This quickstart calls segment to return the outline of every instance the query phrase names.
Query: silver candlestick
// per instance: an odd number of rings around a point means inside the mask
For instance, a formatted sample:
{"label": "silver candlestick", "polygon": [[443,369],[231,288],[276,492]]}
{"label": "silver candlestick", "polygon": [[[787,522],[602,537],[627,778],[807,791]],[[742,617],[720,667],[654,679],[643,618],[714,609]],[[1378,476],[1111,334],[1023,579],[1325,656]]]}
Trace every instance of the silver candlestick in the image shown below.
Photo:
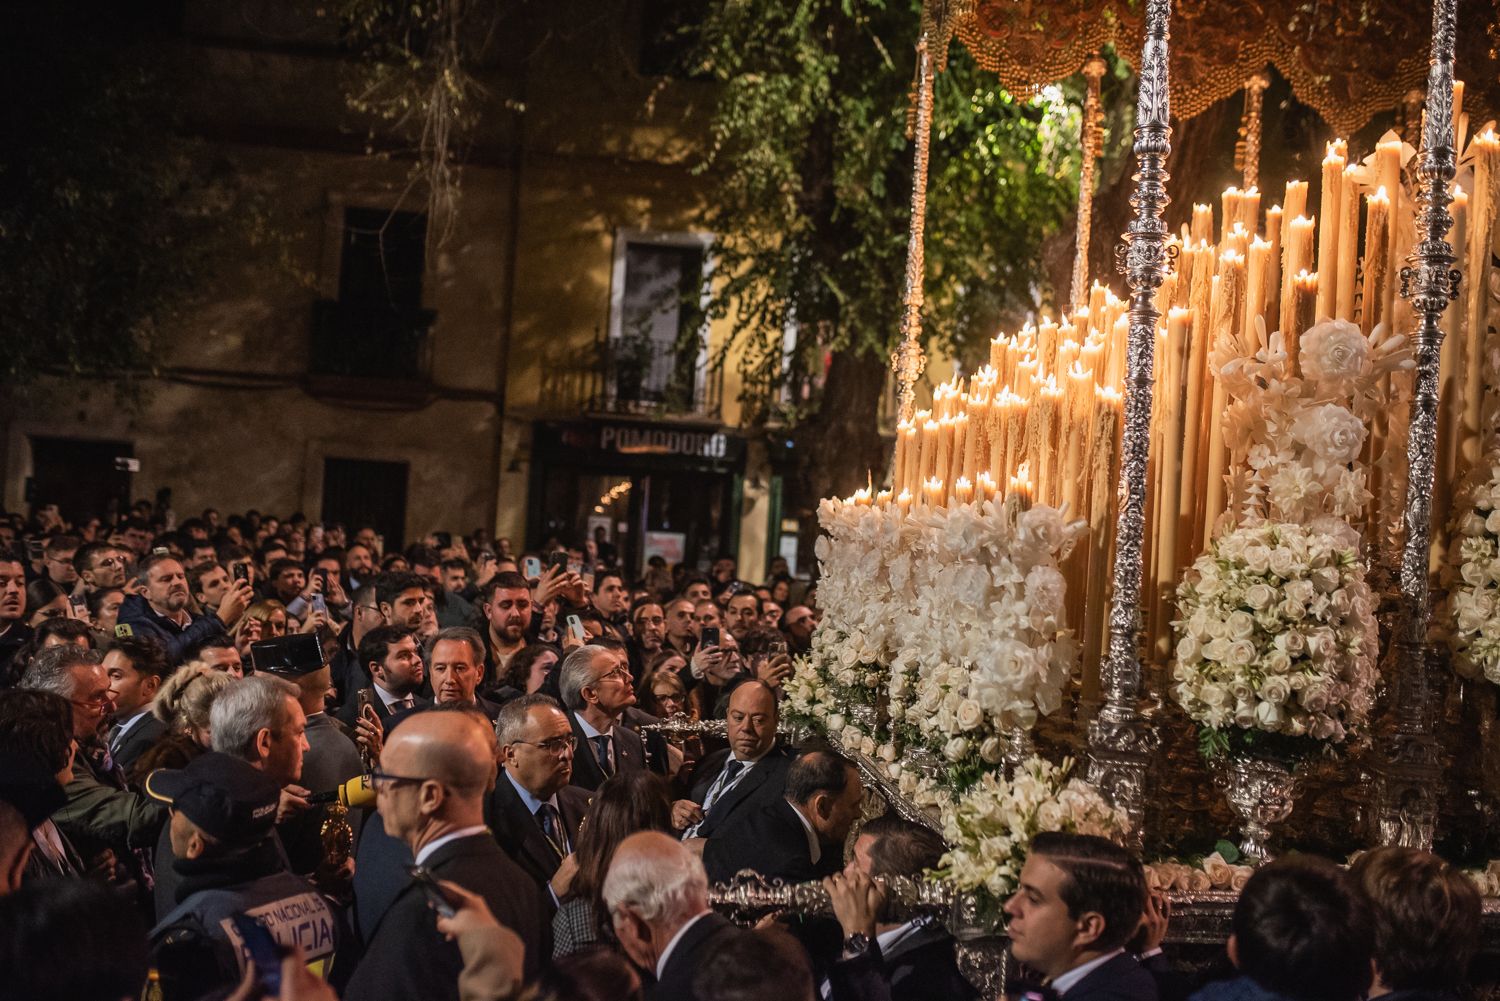
{"label": "silver candlestick", "polygon": [[1169,200],[1165,190],[1171,133],[1168,52],[1171,0],[1147,0],[1145,40],[1141,59],[1134,150],[1138,163],[1132,204],[1137,212],[1116,255],[1131,292],[1122,454],[1119,491],[1120,507],[1116,528],[1109,654],[1101,672],[1104,704],[1089,727],[1089,777],[1131,821],[1131,840],[1139,846],[1144,812],[1144,780],[1157,741],[1141,712],[1140,596],[1153,386],[1153,353],[1158,312],[1153,299],[1168,270],[1171,257],[1162,213]]}
{"label": "silver candlestick", "polygon": [[1426,637],[1430,613],[1429,560],[1439,397],[1440,350],[1444,334],[1439,321],[1449,302],[1457,296],[1460,272],[1453,267],[1455,255],[1446,238],[1453,221],[1449,210],[1452,180],[1456,172],[1453,100],[1457,0],[1436,0],[1420,165],[1418,171],[1421,207],[1417,227],[1421,237],[1401,273],[1401,295],[1411,301],[1418,323],[1415,334],[1416,366],[1407,451],[1408,471],[1405,511],[1406,535],[1400,572],[1401,612],[1387,664],[1392,674],[1393,703],[1382,736],[1373,833],[1381,843],[1430,848],[1435,828],[1440,771],[1439,748],[1434,733],[1433,678]]}

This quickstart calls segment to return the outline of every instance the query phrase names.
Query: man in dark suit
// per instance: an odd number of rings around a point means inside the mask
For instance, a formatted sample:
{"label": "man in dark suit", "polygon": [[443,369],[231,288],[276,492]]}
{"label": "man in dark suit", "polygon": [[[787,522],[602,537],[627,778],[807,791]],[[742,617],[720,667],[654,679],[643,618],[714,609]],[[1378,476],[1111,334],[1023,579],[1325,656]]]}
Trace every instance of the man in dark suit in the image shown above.
{"label": "man in dark suit", "polygon": [[575,738],[566,715],[553,698],[537,693],[516,698],[502,706],[496,724],[501,770],[487,803],[486,816],[494,837],[507,854],[537,882],[546,900],[556,900],[549,884],[564,859],[572,852],[590,800],[590,792],[569,784],[572,773]]}
{"label": "man in dark suit", "polygon": [[709,908],[707,879],[701,862],[688,847],[660,832],[640,832],[627,837],[616,850],[603,886],[603,896],[617,936],[627,955],[642,968],[653,971],[657,982],[647,993],[648,1001],[699,1001],[692,985],[699,966],[735,936],[745,933]]}
{"label": "man in dark suit", "polygon": [[115,707],[112,723],[106,735],[107,745],[112,762],[128,775],[134,761],[166,733],[166,723],[152,715],[151,706],[162,681],[170,671],[164,648],[152,639],[131,637],[115,639],[104,657],[103,664],[110,686],[109,691]]}
{"label": "man in dark suit", "polygon": [[[590,791],[596,790],[608,777],[620,771],[646,769],[647,763],[644,743],[638,733],[620,723],[621,716],[636,700],[627,657],[623,650],[592,644],[575,649],[563,662],[558,673],[561,699],[569,714],[577,743],[577,753],[573,767],[573,784]],[[653,762],[654,770],[661,771],[666,765]]]}
{"label": "man in dark suit", "polygon": [[[386,625],[371,629],[359,644],[359,658],[371,678],[374,697],[371,702],[372,709],[382,725],[388,727],[389,718],[405,710],[427,705],[431,702],[417,694],[423,683],[426,671],[413,631],[400,626]],[[352,696],[340,711],[340,718],[347,726],[357,726],[358,700]]]}
{"label": "man in dark suit", "polygon": [[1158,1001],[1155,979],[1124,948],[1140,924],[1148,896],[1141,863],[1122,847],[1102,837],[1046,832],[1036,835],[1021,874],[1019,889],[1005,904],[1013,956],[1042,978],[1052,991],[1070,1001]]}
{"label": "man in dark suit", "polygon": [[[852,860],[844,873],[829,878],[828,887],[844,937],[843,958],[829,968],[825,994],[832,1001],[867,998],[873,994],[896,1001],[970,1001],[979,995],[957,968],[955,939],[941,923],[922,918],[906,922],[878,923],[879,908],[871,905],[870,882],[883,877],[917,877],[938,866],[946,847],[935,831],[890,813],[866,821],[855,841]],[[881,984],[872,990],[871,976]]]}
{"label": "man in dark suit", "polygon": [[429,650],[431,685],[437,704],[455,703],[476,706],[493,725],[501,706],[478,695],[477,689],[483,674],[484,641],[478,632],[470,628],[458,626],[443,629],[433,637]]}
{"label": "man in dark suit", "polygon": [[[374,776],[379,808],[387,830],[410,847],[416,863],[438,881],[449,881],[482,897],[499,922],[517,932],[526,947],[524,972],[529,979],[540,967],[544,940],[543,909],[533,882],[500,849],[484,826],[484,800],[494,780],[492,741],[484,718],[475,710],[415,712],[393,731]],[[435,916],[422,887],[413,879],[403,886],[386,912],[376,922],[367,951],[342,995],[345,1001],[397,998],[458,999],[458,983],[464,964],[458,947],[436,929]]]}
{"label": "man in dark suit", "polygon": [[726,882],[742,869],[750,869],[769,879],[800,882],[827,877],[843,868],[842,847],[860,811],[864,788],[855,765],[830,750],[806,752],[787,768],[785,796],[750,812],[726,827],[719,828],[704,844],[703,862],[711,880]]}
{"label": "man in dark suit", "polygon": [[786,772],[792,756],[777,744],[778,703],[775,691],[761,681],[747,679],[731,691],[726,716],[726,734],[730,746],[705,758],[697,770],[690,797],[673,803],[673,828],[683,831],[683,838],[707,838],[734,818],[743,817],[784,797]]}

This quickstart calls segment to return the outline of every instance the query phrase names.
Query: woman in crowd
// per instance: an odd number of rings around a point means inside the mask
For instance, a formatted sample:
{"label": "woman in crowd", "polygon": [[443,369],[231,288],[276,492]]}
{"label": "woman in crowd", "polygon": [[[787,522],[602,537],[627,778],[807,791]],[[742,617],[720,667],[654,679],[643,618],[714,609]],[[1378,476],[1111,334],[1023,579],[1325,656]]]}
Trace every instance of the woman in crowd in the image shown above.
{"label": "woman in crowd", "polygon": [[503,699],[517,695],[534,693],[540,689],[560,659],[561,653],[559,649],[547,643],[530,643],[513,656],[502,679],[495,689]]}
{"label": "woman in crowd", "polygon": [[88,598],[88,610],[95,628],[106,636],[113,636],[118,619],[118,612],[126,594],[120,589],[104,588],[90,594]]}
{"label": "woman in crowd", "polygon": [[[637,689],[640,709],[664,720],[681,714],[696,720],[696,709],[690,703],[682,675],[686,665],[685,659],[674,650],[664,649],[654,656],[647,664]],[[676,778],[692,771],[690,767],[703,757],[702,737],[693,734],[673,735],[666,736],[670,760],[669,773]]]}
{"label": "woman in crowd", "polygon": [[152,714],[167,725],[168,731],[161,739],[138,758],[131,771],[131,781],[138,784],[155,768],[182,768],[211,747],[210,713],[214,700],[234,681],[228,675],[200,663],[190,663],[178,669],[164,681],[152,704]]}
{"label": "woman in crowd", "polygon": [[646,829],[672,833],[670,796],[663,778],[647,770],[621,772],[606,780],[595,795],[576,842],[577,871],[553,920],[553,958],[569,955],[591,945],[614,940],[602,896],[603,882],[616,849],[627,836]]}
{"label": "woman in crowd", "polygon": [[69,607],[68,598],[61,588],[47,578],[39,578],[26,586],[26,619],[29,626],[35,628],[49,619],[69,616]]}

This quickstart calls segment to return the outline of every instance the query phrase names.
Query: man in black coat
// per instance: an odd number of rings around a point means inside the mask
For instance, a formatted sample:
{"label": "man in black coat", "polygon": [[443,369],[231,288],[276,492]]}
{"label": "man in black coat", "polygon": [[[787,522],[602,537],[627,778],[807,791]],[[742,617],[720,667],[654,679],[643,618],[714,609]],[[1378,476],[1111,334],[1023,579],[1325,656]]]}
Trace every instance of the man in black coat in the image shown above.
{"label": "man in black coat", "polygon": [[[890,813],[866,821],[854,843],[853,858],[846,872],[830,878],[829,891],[844,937],[843,958],[828,970],[828,995],[834,1001],[866,999],[873,995],[899,1001],[973,1001],[979,994],[958,970],[955,939],[942,924],[922,917],[908,922],[878,923],[878,908],[869,907],[868,881],[886,877],[917,877],[938,866],[946,846],[935,831]],[[881,985],[872,989],[872,975]]]}
{"label": "man in black coat", "polygon": [[437,704],[459,703],[475,706],[493,724],[500,710],[500,705],[478,695],[477,690],[483,673],[484,641],[478,632],[467,627],[455,626],[440,630],[433,638],[429,650],[431,687]]}
{"label": "man in black coat", "polygon": [[[593,792],[610,776],[621,771],[646,769],[648,765],[644,742],[639,734],[620,722],[622,713],[636,701],[627,657],[622,647],[591,644],[574,650],[563,662],[559,671],[559,688],[562,702],[568,711],[577,745],[573,769],[573,784]],[[666,764],[653,761],[650,767],[661,773]]]}
{"label": "man in black coat", "polygon": [[803,755],[787,767],[785,796],[714,832],[704,845],[703,861],[711,881],[726,882],[742,869],[751,869],[765,878],[796,882],[825,878],[843,868],[842,849],[851,828],[859,816],[863,794],[860,776],[853,764],[832,751],[818,750]]}
{"label": "man in black coat", "polygon": [[647,991],[648,1001],[699,1001],[693,987],[694,977],[703,963],[733,937],[745,933],[709,908],[707,879],[702,865],[690,849],[660,832],[640,832],[625,839],[617,848],[603,886],[603,896],[621,946],[634,962],[655,974],[656,984]]}
{"label": "man in black coat", "polygon": [[[383,727],[389,729],[391,717],[407,710],[431,705],[429,701],[418,694],[427,673],[413,632],[401,626],[387,625],[370,629],[359,645],[359,659],[372,680],[372,709]],[[339,719],[352,728],[357,725],[358,699],[352,695],[339,712]]]}
{"label": "man in black coat", "polygon": [[131,626],[130,635],[153,639],[162,644],[169,663],[175,666],[183,662],[188,652],[212,636],[230,631],[252,602],[252,592],[248,583],[237,580],[230,586],[217,609],[201,615],[195,615],[189,608],[191,598],[186,573],[180,562],[169,555],[155,554],[143,559],[138,572],[145,591],[141,594],[127,596],[120,608],[118,618],[119,624]]}
{"label": "man in black coat", "polygon": [[786,772],[792,756],[777,744],[778,708],[776,693],[761,681],[747,680],[731,690],[726,717],[726,734],[730,746],[706,757],[696,771],[690,797],[673,803],[673,828],[683,831],[683,838],[707,838],[734,819],[747,816],[781,799],[785,793]]}
{"label": "man in black coat", "polygon": [[1036,835],[1020,877],[1019,890],[1005,904],[1013,956],[1046,982],[1050,989],[1072,1001],[1159,1001],[1155,980],[1124,947],[1140,925],[1148,895],[1141,863],[1122,847],[1102,837],[1046,832]]}
{"label": "man in black coat", "polygon": [[551,697],[536,692],[505,703],[495,726],[502,768],[486,805],[486,819],[499,846],[536,881],[546,901],[556,901],[549,884],[565,857],[573,851],[592,794],[570,783],[575,739],[566,714]]}
{"label": "man in black coat", "polygon": [[146,639],[116,638],[104,656],[103,665],[110,683],[110,694],[115,706],[113,718],[105,739],[112,762],[127,774],[138,757],[157,742],[167,731],[166,723],[152,715],[152,702],[163,680],[170,671],[162,645]]}
{"label": "man in black coat", "polygon": [[[528,979],[540,968],[545,940],[543,909],[534,883],[496,844],[484,825],[484,800],[494,780],[494,760],[487,724],[476,710],[435,710],[413,714],[393,731],[381,754],[381,768],[374,773],[379,808],[387,830],[410,847],[416,864],[438,881],[450,881],[482,897],[498,921],[518,934],[526,947],[524,971]],[[463,960],[457,946],[440,933],[423,887],[414,878],[405,884],[372,930],[367,951],[343,994],[344,1001],[370,1001],[389,998],[457,999]]]}

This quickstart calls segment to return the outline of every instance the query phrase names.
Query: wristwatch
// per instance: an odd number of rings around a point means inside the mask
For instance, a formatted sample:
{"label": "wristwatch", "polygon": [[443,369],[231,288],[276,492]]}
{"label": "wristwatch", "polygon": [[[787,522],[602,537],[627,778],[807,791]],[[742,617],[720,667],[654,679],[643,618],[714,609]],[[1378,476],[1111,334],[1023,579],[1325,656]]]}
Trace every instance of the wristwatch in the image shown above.
{"label": "wristwatch", "polygon": [[853,958],[865,955],[869,951],[871,944],[870,938],[865,933],[857,932],[848,936],[844,941],[843,954],[844,958]]}

